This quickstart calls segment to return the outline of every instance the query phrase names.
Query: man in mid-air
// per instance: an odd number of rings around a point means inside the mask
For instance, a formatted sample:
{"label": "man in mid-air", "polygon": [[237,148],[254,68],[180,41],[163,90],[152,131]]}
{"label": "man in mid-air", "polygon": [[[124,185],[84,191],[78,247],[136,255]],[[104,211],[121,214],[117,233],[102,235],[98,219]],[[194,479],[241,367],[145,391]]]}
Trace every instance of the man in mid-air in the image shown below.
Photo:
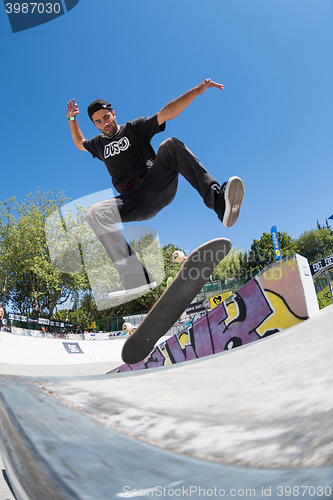
{"label": "man in mid-air", "polygon": [[158,212],[171,203],[176,194],[179,174],[183,175],[188,182],[198,191],[207,207],[215,211],[218,217],[226,227],[231,227],[237,220],[244,195],[244,186],[240,178],[233,176],[221,185],[207,171],[199,161],[185,145],[176,138],[170,138],[161,143],[156,155],[150,143],[154,135],[165,130],[166,122],[175,118],[197,97],[212,87],[223,90],[224,86],[207,79],[200,84],[169,103],[156,114],[150,117],[142,117],[118,126],[115,112],[109,103],[103,99],[94,100],[88,107],[89,117],[101,133],[90,140],[86,140],[78,125],[76,118],[80,111],[74,98],[67,103],[67,115],[73,140],[79,151],[87,151],[105,163],[115,188],[121,194],[117,197],[98,203],[91,207],[86,216],[87,222],[106,250],[119,274],[122,284],[120,288],[111,292],[108,297],[136,294],[157,286],[154,279],[140,262],[117,226],[121,222],[143,221],[153,218]]}

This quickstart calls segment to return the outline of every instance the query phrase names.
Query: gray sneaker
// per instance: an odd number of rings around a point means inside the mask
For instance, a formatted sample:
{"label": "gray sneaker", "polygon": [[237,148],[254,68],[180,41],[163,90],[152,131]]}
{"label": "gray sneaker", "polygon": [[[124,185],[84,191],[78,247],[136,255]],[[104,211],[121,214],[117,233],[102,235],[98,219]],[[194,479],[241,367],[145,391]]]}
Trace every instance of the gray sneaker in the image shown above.
{"label": "gray sneaker", "polygon": [[144,292],[156,287],[157,284],[153,277],[147,273],[144,274],[132,275],[124,277],[122,285],[114,290],[107,295],[109,299],[126,296],[133,295]]}
{"label": "gray sneaker", "polygon": [[219,193],[217,193],[215,203],[215,212],[217,213],[218,217],[227,228],[233,226],[237,220],[242,202],[244,197],[244,186],[242,181],[238,176],[233,176],[226,182],[221,186]]}

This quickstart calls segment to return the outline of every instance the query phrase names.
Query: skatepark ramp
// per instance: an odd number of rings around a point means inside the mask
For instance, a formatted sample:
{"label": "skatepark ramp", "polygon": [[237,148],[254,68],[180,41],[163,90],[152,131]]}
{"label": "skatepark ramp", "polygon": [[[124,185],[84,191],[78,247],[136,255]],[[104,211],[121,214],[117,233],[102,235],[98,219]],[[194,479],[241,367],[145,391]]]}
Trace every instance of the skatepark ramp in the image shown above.
{"label": "skatepark ramp", "polygon": [[11,375],[28,375],[33,374],[56,375],[78,375],[82,373],[103,374],[112,366],[118,366],[121,361],[121,350],[125,341],[125,337],[116,337],[106,340],[71,340],[34,337],[12,334],[5,332],[0,332],[0,373]]}
{"label": "skatepark ramp", "polygon": [[286,329],[311,317],[319,312],[319,307],[309,265],[307,259],[297,254],[271,264],[222,303],[194,322],[189,329],[173,336],[168,340],[159,344],[152,352],[148,358],[138,363],[130,365],[123,364],[118,368],[118,372],[124,372],[165,366],[199,358],[244,345],[266,337]]}
{"label": "skatepark ramp", "polygon": [[332,498],[333,484],[333,433],[332,422],[333,400],[333,306],[329,306],[314,317],[287,330],[241,348],[160,369],[92,377],[35,378],[8,376],[0,376],[0,428],[2,452],[6,470],[18,499],[106,500],[142,496],[176,496],[198,498],[205,496],[286,498],[293,491],[303,498]]}
{"label": "skatepark ramp", "polygon": [[[287,295],[283,287],[268,288],[269,274],[260,277],[261,288],[269,298],[270,314],[263,314],[267,309],[249,301],[253,294],[241,295],[251,317],[262,313],[263,319],[257,329],[262,336],[260,342],[250,342],[239,347],[161,368],[100,375],[72,377],[0,375],[0,440],[3,462],[17,500],[104,500],[143,497],[229,497],[312,498],[333,499],[333,338],[332,333],[333,305],[319,312],[309,298],[312,294],[303,260],[290,259],[289,289]],[[298,319],[292,327],[283,330],[284,323],[269,322],[281,310]],[[240,312],[244,311],[237,301],[234,308],[227,308],[230,326],[235,318],[247,320]],[[275,334],[263,335],[276,329]]]}

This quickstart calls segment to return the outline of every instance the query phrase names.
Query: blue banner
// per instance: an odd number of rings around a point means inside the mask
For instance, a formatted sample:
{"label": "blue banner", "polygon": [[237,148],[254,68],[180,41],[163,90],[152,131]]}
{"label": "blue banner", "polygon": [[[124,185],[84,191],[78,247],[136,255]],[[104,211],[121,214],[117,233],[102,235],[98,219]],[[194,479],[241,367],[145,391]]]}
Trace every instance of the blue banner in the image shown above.
{"label": "blue banner", "polygon": [[271,229],[271,233],[274,250],[275,254],[276,260],[280,260],[281,258],[281,254],[279,240],[277,228],[278,227],[274,226]]}

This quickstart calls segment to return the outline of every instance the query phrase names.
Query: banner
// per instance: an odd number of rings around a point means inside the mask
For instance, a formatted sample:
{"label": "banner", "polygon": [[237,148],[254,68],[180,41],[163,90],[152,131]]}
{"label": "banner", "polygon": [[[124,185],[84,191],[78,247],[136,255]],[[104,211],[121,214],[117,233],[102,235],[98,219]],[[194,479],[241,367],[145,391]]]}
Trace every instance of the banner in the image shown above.
{"label": "banner", "polygon": [[233,292],[232,291],[228,291],[210,298],[210,304],[211,310],[220,304],[233,294]]}
{"label": "banner", "polygon": [[65,323],[60,321],[51,320],[43,318],[30,318],[26,316],[18,314],[9,313],[7,318],[11,321],[18,321],[24,323],[35,323],[41,325],[64,328],[65,326],[68,327],[72,328],[73,324],[69,323]]}
{"label": "banner", "polygon": [[312,276],[313,276],[325,270],[325,269],[333,267],[333,255],[326,257],[317,261],[310,265],[310,268]]}
{"label": "banner", "polygon": [[281,258],[281,254],[279,240],[277,228],[278,227],[274,226],[271,229],[271,233],[274,250],[275,254],[276,260],[280,260]]}
{"label": "banner", "polygon": [[186,310],[186,314],[189,315],[204,311],[208,309],[209,309],[209,300],[207,299],[204,300],[199,302],[191,303],[189,307]]}
{"label": "banner", "polygon": [[9,313],[8,316],[9,320],[14,321],[27,322],[27,316],[20,315],[18,314]]}

